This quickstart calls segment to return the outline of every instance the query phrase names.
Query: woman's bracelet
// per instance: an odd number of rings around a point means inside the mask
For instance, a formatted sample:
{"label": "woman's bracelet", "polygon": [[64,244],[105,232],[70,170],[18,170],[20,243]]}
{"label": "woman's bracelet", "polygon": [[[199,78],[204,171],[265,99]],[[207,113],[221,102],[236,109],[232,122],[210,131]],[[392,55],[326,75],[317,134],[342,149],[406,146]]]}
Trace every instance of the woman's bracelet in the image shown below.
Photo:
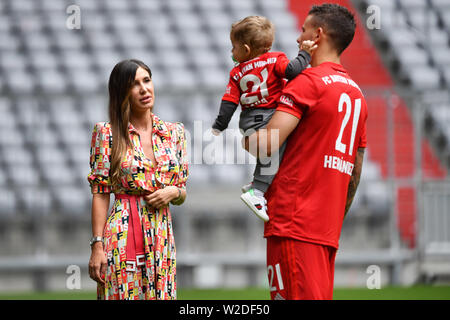
{"label": "woman's bracelet", "polygon": [[181,200],[181,196],[182,196],[180,188],[177,187],[178,192],[178,196],[177,198],[170,201],[171,203],[175,205]]}

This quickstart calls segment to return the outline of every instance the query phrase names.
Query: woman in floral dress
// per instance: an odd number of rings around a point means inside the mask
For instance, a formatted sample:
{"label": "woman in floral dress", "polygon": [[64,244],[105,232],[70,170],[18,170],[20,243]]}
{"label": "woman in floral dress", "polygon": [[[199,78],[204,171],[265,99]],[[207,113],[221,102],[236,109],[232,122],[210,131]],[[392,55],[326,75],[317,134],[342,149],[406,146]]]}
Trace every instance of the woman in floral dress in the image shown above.
{"label": "woman in floral dress", "polygon": [[[89,273],[91,278],[98,282],[97,299],[176,299],[176,253],[169,202],[178,206],[184,202],[186,195],[186,182],[188,175],[188,165],[183,123],[164,122],[152,113],[155,99],[151,70],[140,60],[125,60],[117,64],[111,73],[109,81],[109,122],[100,122],[95,124],[92,135],[90,159],[91,171],[88,178],[93,196],[92,205],[92,224],[91,255],[89,263]],[[108,215],[111,193],[114,193],[115,200]]]}

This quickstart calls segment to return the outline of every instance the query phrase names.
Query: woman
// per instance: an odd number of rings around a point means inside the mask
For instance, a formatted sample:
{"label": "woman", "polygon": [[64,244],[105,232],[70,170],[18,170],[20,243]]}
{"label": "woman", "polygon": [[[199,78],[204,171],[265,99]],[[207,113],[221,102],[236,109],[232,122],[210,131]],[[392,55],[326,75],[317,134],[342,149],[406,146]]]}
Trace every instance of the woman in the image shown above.
{"label": "woman", "polygon": [[[110,122],[100,122],[95,125],[92,135],[90,160],[91,172],[88,177],[93,196],[92,207],[92,224],[91,255],[89,263],[89,273],[91,278],[98,282],[98,299],[176,299],[176,272],[175,247],[169,203],[181,205],[186,197],[185,185],[188,175],[188,167],[183,123],[171,123],[162,121],[152,113],[155,99],[151,70],[143,62],[136,60],[126,60],[117,64],[112,71],[109,80],[109,112]],[[114,193],[115,201],[108,216],[110,193]]]}

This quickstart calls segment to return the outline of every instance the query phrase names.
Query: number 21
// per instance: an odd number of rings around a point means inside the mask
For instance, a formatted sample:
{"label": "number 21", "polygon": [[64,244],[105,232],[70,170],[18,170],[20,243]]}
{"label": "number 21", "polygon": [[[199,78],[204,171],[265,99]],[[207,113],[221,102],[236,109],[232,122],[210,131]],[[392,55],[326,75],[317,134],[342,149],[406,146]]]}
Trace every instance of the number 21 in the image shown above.
{"label": "number 21", "polygon": [[[275,273],[274,269],[272,265],[268,265],[269,283],[270,291],[277,291],[277,290],[276,286],[272,286],[275,274]],[[283,290],[284,288],[283,279],[282,281],[280,266],[281,265],[277,264],[275,266],[276,274],[279,290]]]}
{"label": "number 21", "polygon": [[[344,130],[350,118],[352,110],[352,106],[351,99],[348,94],[342,93],[339,100],[338,107],[338,111],[339,113],[343,111],[343,105],[346,104],[346,112],[342,122],[339,134],[335,145],[335,149],[343,153],[346,153],[346,144],[342,143],[342,138]],[[352,125],[351,137],[349,151],[349,155],[352,155],[355,137],[358,123],[361,109],[361,98],[355,100],[354,113]]]}
{"label": "number 21", "polygon": [[261,99],[269,96],[268,90],[267,86],[268,72],[267,68],[264,68],[260,73],[263,79],[262,83],[258,76],[254,74],[249,74],[243,77],[240,81],[240,87],[243,92],[248,91],[248,84],[252,81],[253,85],[249,93],[245,93],[241,96],[240,100],[242,104],[250,104],[258,102],[260,99],[258,96],[258,90],[261,97]]}

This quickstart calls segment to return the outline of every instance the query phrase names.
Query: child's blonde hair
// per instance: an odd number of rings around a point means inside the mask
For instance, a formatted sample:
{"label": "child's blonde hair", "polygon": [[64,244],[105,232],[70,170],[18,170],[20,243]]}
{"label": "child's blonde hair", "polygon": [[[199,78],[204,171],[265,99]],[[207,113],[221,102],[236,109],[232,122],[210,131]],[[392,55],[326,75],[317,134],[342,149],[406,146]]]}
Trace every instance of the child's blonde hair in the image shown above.
{"label": "child's blonde hair", "polygon": [[231,28],[230,37],[232,40],[240,42],[243,44],[247,44],[253,50],[261,54],[267,52],[271,49],[275,34],[275,28],[273,24],[270,20],[265,17],[261,16],[249,16],[245,18],[232,24]]}

